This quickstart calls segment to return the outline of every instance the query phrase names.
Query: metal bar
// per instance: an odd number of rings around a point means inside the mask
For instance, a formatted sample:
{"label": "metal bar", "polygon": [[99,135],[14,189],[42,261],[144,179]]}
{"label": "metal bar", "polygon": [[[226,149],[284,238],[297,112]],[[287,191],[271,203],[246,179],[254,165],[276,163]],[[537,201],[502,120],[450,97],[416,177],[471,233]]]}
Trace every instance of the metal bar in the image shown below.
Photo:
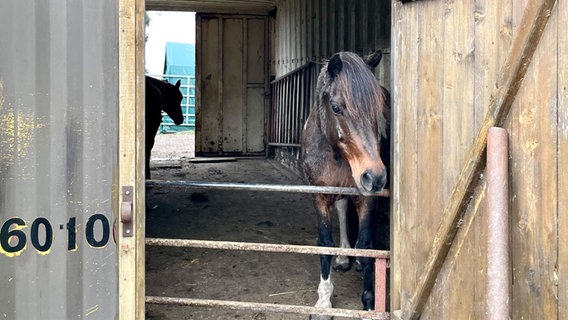
{"label": "metal bar", "polygon": [[[336,194],[362,196],[357,189],[352,187],[336,187],[318,186],[296,185],[284,185],[262,184],[239,183],[223,182],[184,181],[162,180],[147,180],[146,186],[176,186],[196,188],[207,188],[225,190],[259,191],[278,192],[302,193],[323,194]],[[388,189],[384,189],[382,190],[373,196],[387,197],[391,194]]]}
{"label": "metal bar", "polygon": [[487,149],[487,252],[487,319],[494,320],[509,319],[510,299],[510,268],[508,238],[508,205],[509,201],[508,192],[508,139],[507,132],[504,128],[491,127],[488,132]]}
{"label": "metal bar", "polygon": [[309,68],[315,62],[311,62],[311,61],[307,63],[285,74],[271,81],[271,84],[273,84],[281,81],[290,76],[303,70],[304,69]]}
{"label": "metal bar", "polygon": [[387,265],[387,259],[376,259],[375,262],[375,311],[382,312],[386,312],[386,287]]}
{"label": "metal bar", "polygon": [[270,142],[266,145],[276,147],[288,147],[301,148],[301,144],[291,143],[284,143]]}
{"label": "metal bar", "polygon": [[363,249],[357,249],[330,247],[309,246],[278,244],[242,242],[218,241],[198,240],[180,239],[146,238],[146,246],[160,246],[183,247],[230,250],[253,251],[262,252],[285,253],[315,254],[320,255],[341,255],[357,257],[367,257],[381,259],[390,259],[390,251]]}
{"label": "metal bar", "polygon": [[353,318],[360,318],[382,320],[387,320],[390,318],[388,313],[371,311],[355,310],[332,308],[320,308],[304,306],[286,305],[282,305],[265,303],[243,302],[238,301],[216,300],[200,299],[180,298],[168,297],[146,296],[146,303],[150,304],[173,305],[207,307],[222,307],[234,310],[256,311],[260,311],[280,313],[311,314],[323,315]]}

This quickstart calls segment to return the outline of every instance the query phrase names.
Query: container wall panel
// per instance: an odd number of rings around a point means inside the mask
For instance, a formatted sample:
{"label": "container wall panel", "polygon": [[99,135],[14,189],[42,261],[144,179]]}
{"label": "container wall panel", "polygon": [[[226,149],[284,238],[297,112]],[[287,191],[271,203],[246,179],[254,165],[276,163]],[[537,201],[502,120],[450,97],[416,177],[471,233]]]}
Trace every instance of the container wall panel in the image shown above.
{"label": "container wall panel", "polygon": [[2,1],[0,8],[0,75],[0,288],[0,319],[77,319],[81,318],[114,319],[117,314],[117,254],[112,232],[116,202],[113,196],[117,165],[117,119],[118,113],[117,52],[117,5],[115,1]]}

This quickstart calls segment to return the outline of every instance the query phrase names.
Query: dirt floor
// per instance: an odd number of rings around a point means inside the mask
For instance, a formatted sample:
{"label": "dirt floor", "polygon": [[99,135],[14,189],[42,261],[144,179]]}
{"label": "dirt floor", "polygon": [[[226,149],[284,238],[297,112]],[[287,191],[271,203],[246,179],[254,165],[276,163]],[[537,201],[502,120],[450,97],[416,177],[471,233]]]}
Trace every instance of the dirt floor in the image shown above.
{"label": "dirt floor", "polygon": [[[242,301],[313,306],[317,299],[317,287],[319,280],[319,258],[314,255],[284,254],[228,251],[224,250],[146,247],[146,295]],[[146,236],[153,237],[312,245],[316,244],[316,222],[311,195],[292,193],[253,192],[212,190],[171,187],[153,187],[147,189]],[[153,179],[285,184],[305,184],[300,177],[272,160],[263,159],[238,159],[234,161],[193,163],[187,148],[193,149],[193,135],[159,135],[151,166]],[[171,319],[308,319],[303,315],[225,310],[217,308],[148,305],[146,307],[146,319],[156,320]],[[331,273],[335,288],[332,302],[336,308],[361,309],[360,298],[361,282],[359,274],[354,270],[344,273]],[[167,139],[171,143],[176,139],[181,140],[168,147],[163,145]]]}

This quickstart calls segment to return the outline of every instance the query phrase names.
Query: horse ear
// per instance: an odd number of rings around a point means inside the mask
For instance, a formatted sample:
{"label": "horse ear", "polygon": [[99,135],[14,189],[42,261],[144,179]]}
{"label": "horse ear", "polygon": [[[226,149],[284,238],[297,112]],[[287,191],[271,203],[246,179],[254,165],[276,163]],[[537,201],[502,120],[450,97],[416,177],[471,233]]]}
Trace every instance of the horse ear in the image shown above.
{"label": "horse ear", "polygon": [[332,56],[328,63],[327,70],[328,74],[332,79],[336,77],[342,69],[342,65],[343,65],[340,55],[337,53]]}
{"label": "horse ear", "polygon": [[363,59],[367,65],[371,68],[372,71],[374,71],[376,67],[377,67],[381,60],[383,55],[381,50],[379,50],[377,51],[372,53],[364,57]]}
{"label": "horse ear", "polygon": [[175,85],[175,87],[179,89],[181,84],[181,80],[178,80]]}

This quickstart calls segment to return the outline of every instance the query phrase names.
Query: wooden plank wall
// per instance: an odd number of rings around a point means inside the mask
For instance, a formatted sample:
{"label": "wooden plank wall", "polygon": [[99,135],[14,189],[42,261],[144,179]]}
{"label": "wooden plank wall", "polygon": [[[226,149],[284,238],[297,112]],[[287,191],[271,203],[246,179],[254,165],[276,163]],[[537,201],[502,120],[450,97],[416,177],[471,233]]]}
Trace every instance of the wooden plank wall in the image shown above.
{"label": "wooden plank wall", "polygon": [[362,55],[381,49],[386,53],[377,71],[377,75],[380,81],[385,87],[390,88],[390,2],[386,0],[283,0],[277,3],[277,13],[273,26],[273,41],[272,69],[277,78],[311,61],[320,63],[338,51],[352,51]]}
{"label": "wooden plank wall", "polygon": [[[401,309],[409,299],[420,275],[435,233],[442,218],[441,212],[462,168],[466,152],[478,132],[493,93],[498,85],[497,78],[528,1],[450,1],[418,1],[406,4],[394,1],[392,11],[393,41],[391,58],[393,66],[394,136],[393,158],[394,162],[391,295],[391,310]],[[568,227],[566,196],[568,163],[566,159],[568,141],[567,78],[568,42],[565,27],[568,23],[568,3],[559,0],[554,10],[505,125],[510,137],[510,231],[512,270],[511,300],[511,319],[564,319],[568,317],[567,297]],[[482,179],[443,268],[421,319],[485,319],[486,264],[484,184]]]}

